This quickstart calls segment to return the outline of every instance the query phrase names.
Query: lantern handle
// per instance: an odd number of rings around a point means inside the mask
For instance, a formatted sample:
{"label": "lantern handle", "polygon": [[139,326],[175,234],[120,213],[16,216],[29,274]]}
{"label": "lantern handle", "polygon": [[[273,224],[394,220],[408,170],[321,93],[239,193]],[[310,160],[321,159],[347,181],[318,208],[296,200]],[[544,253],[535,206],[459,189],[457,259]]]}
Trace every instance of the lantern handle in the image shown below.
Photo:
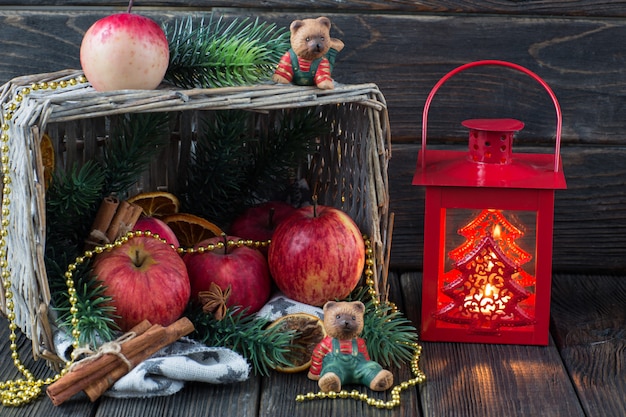
{"label": "lantern handle", "polygon": [[524,67],[510,62],[497,60],[482,60],[465,64],[458,67],[449,72],[436,83],[426,100],[423,112],[422,125],[422,133],[421,164],[423,169],[425,166],[425,160],[428,112],[432,101],[437,90],[450,78],[460,72],[474,67],[490,65],[503,66],[517,70],[531,77],[535,80],[547,91],[555,106],[557,123],[556,130],[556,141],[555,148],[554,169],[555,173],[559,171],[560,149],[562,126],[562,115],[559,103],[553,91],[545,81],[535,73]]}

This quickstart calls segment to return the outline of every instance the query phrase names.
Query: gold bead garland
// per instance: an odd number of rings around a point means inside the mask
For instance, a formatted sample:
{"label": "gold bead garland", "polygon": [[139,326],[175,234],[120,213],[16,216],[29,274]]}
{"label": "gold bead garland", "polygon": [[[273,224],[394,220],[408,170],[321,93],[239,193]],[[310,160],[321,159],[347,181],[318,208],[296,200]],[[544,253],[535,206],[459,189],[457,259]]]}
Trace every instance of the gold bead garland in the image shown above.
{"label": "gold bead garland", "polygon": [[[400,405],[401,399],[401,392],[409,388],[422,383],[426,380],[426,376],[420,368],[419,363],[421,357],[422,349],[421,345],[412,342],[404,344],[413,349],[413,356],[411,362],[411,371],[414,377],[391,388],[391,401],[386,401],[369,397],[368,395],[357,390],[353,390],[349,392],[345,390],[338,392],[324,392],[320,391],[316,393],[310,392],[306,394],[300,394],[296,396],[296,401],[301,402],[318,399],[352,399],[364,402],[369,406],[375,407],[379,409],[392,409]],[[380,308],[380,303],[373,278],[374,272],[372,268],[374,264],[371,242],[368,237],[364,235],[366,250],[366,259],[364,272],[368,289],[368,293],[372,299],[376,309]],[[389,303],[394,312],[397,308],[394,304]]]}
{"label": "gold bead garland", "polygon": [[[10,221],[11,167],[10,169],[9,138],[10,122],[25,97],[33,91],[62,88],[88,82],[84,76],[56,82],[47,82],[35,83],[28,87],[24,87],[16,93],[12,100],[3,111],[0,138],[0,161],[2,165],[2,221],[0,225],[0,264],[3,286],[5,293],[7,315],[10,333],[9,337],[11,357],[15,366],[24,378],[0,382],[0,397],[3,406],[18,406],[26,404],[34,400],[41,394],[43,386],[51,384],[67,372],[69,364],[55,377],[43,380],[35,378],[22,362],[19,357],[16,332],[18,327],[15,322],[16,316],[14,309],[13,296],[11,289],[11,274],[8,264],[8,255],[6,238],[9,232]],[[77,313],[74,283],[71,277],[66,276],[71,309]]]}

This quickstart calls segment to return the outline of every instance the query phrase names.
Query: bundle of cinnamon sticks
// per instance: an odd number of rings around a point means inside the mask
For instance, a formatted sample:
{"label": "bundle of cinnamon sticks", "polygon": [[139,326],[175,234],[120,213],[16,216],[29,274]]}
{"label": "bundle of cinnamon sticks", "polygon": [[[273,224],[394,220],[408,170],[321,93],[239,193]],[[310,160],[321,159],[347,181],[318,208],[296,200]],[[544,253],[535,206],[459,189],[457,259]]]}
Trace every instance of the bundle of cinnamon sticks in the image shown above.
{"label": "bundle of cinnamon sticks", "polygon": [[47,388],[47,393],[54,405],[58,406],[79,392],[83,390],[92,402],[97,399],[119,379],[140,363],[148,358],[162,348],[189,334],[194,330],[194,326],[189,319],[183,317],[169,326],[153,325],[147,320],[140,323],[128,332],[132,336],[119,345],[119,353],[115,354],[108,353],[101,355],[96,355],[95,359],[88,357],[75,364],[70,371]]}
{"label": "bundle of cinnamon sticks", "polygon": [[142,208],[127,201],[120,201],[116,196],[109,196],[104,198],[98,210],[92,226],[91,231],[85,243],[85,250],[91,250],[95,247],[107,243],[111,243],[127,232],[132,229],[142,213]]}

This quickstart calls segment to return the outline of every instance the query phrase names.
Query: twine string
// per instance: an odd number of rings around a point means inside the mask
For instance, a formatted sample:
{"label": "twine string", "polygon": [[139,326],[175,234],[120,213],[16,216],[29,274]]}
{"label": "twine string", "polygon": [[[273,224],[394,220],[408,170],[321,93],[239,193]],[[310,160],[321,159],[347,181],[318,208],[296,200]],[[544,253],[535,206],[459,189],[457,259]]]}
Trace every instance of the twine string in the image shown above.
{"label": "twine string", "polygon": [[92,247],[98,246],[103,244],[107,244],[111,243],[106,234],[106,233],[100,230],[94,229],[90,233],[85,241],[85,245]]}
{"label": "twine string", "polygon": [[135,332],[127,332],[115,340],[103,344],[95,351],[91,350],[88,346],[75,349],[71,355],[76,358],[82,355],[88,355],[85,358],[73,363],[69,369],[70,373],[76,366],[82,366],[96,360],[105,355],[110,354],[115,356],[123,362],[127,367],[129,371],[132,370],[133,366],[132,362],[121,352],[121,345],[138,336]]}

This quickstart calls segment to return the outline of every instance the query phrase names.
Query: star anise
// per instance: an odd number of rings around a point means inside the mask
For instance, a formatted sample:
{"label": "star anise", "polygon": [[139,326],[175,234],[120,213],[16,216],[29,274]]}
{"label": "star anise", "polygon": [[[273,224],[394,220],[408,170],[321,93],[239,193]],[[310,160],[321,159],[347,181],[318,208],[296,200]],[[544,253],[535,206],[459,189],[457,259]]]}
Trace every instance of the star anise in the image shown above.
{"label": "star anise", "polygon": [[231,287],[229,286],[223,291],[216,283],[212,282],[209,291],[202,291],[198,293],[198,297],[203,307],[203,313],[212,313],[216,320],[222,320],[226,314],[227,308],[226,303],[231,293]]}

